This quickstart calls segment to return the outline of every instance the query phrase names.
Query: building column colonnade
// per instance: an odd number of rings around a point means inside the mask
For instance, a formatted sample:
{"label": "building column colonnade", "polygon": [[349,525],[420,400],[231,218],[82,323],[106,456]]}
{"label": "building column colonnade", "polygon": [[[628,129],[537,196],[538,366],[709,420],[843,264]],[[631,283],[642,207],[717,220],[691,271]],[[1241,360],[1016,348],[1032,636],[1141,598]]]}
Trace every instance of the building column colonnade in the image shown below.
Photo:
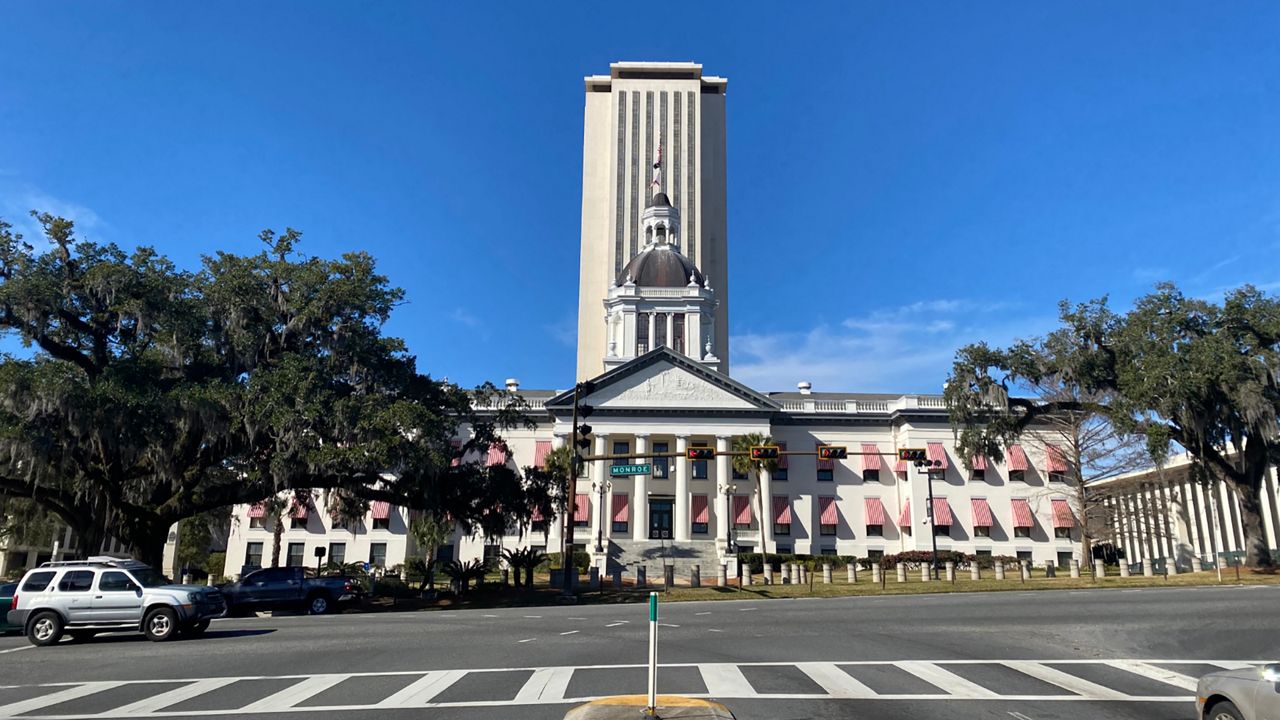
{"label": "building column colonnade", "polygon": [[719,548],[725,552],[729,548],[731,520],[729,507],[730,499],[729,487],[732,479],[729,456],[725,454],[730,451],[730,437],[726,435],[716,435],[716,490],[714,520]]}
{"label": "building column colonnade", "polygon": [[674,509],[674,529],[673,536],[676,541],[689,541],[691,537],[690,512],[691,499],[690,494],[690,478],[691,468],[687,453],[689,445],[689,434],[676,435],[676,450],[679,455],[676,459],[676,479]]}

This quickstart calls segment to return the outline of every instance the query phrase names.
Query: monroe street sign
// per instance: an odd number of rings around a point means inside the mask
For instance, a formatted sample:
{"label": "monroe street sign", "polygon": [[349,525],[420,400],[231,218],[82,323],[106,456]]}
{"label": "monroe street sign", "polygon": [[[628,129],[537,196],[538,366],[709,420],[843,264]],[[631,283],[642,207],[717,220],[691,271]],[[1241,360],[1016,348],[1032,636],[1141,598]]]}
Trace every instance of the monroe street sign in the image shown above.
{"label": "monroe street sign", "polygon": [[611,466],[610,475],[615,476],[647,475],[651,473],[651,464],[633,464],[631,465],[615,465]]}

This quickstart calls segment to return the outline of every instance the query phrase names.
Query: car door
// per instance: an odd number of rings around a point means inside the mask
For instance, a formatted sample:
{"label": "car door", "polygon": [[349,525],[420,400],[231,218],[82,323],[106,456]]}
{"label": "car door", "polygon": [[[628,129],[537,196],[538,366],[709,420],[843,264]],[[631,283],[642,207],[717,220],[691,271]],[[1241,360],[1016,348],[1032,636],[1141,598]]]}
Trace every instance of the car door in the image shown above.
{"label": "car door", "polygon": [[67,624],[86,624],[92,622],[92,590],[96,573],[92,570],[65,570],[56,583],[55,604],[65,613]]}
{"label": "car door", "polygon": [[292,568],[270,568],[255,572],[246,578],[247,594],[253,607],[264,608],[276,607],[292,600],[290,580],[293,575]]}
{"label": "car door", "polygon": [[99,576],[91,605],[93,622],[108,624],[122,623],[137,623],[141,621],[143,602],[141,589],[125,572],[117,570],[104,570]]}

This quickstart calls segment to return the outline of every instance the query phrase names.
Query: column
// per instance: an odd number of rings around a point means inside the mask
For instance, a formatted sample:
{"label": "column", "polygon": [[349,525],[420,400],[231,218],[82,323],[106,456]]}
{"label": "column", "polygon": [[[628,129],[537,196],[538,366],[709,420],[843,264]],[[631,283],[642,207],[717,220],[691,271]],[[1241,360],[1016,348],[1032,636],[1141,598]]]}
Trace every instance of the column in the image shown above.
{"label": "column", "polygon": [[[648,538],[648,486],[649,474],[642,474],[634,477],[634,492],[630,512],[633,525],[632,536],[637,542]],[[649,434],[635,434],[635,441],[636,461],[642,464],[647,463],[652,464],[652,458],[643,457],[649,450]]]}
{"label": "column", "polygon": [[1259,494],[1259,498],[1264,507],[1261,513],[1264,519],[1263,526],[1267,527],[1267,520],[1270,519],[1270,540],[1268,546],[1270,548],[1280,547],[1280,513],[1278,513],[1275,485],[1272,481],[1276,471],[1274,467],[1268,469],[1264,476],[1262,490]]}
{"label": "column", "polygon": [[647,313],[646,312],[648,325],[648,346],[647,350],[651,350],[656,349],[655,317],[656,313],[651,312]]}
{"label": "column", "polygon": [[[601,529],[605,530],[603,537],[608,538],[609,518],[602,516],[606,509],[601,501],[601,494],[598,484],[609,481],[608,466],[608,461],[601,459],[593,461],[593,486],[590,491],[590,499],[591,515],[590,522],[591,532],[590,541],[586,544],[588,548],[595,548],[596,537],[601,537]],[[594,455],[600,456],[608,453],[609,441],[608,434],[598,433],[595,437]]]}
{"label": "column", "polygon": [[730,515],[728,486],[732,483],[732,476],[730,470],[730,457],[724,454],[730,450],[730,437],[726,435],[716,435],[716,486],[717,490],[714,507],[714,518],[716,529],[716,534],[720,547],[727,550],[729,546],[730,530]]}
{"label": "column", "polygon": [[690,511],[691,501],[689,487],[691,471],[691,466],[686,454],[689,446],[689,435],[676,435],[676,447],[679,457],[675,458],[676,464],[676,480],[674,510],[674,540],[688,542],[691,538]]}
{"label": "column", "polygon": [[674,312],[665,313],[666,329],[666,346],[671,348],[674,344]]}

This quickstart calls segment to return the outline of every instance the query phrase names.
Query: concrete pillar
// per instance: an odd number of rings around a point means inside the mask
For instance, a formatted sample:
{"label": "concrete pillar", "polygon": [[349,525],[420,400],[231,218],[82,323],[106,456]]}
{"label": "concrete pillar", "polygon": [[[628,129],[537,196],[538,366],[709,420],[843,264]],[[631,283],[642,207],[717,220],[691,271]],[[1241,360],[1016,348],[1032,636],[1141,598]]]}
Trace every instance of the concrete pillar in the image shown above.
{"label": "concrete pillar", "polygon": [[1051,560],[1045,562],[1045,574],[1046,578],[1056,578],[1056,563]]}
{"label": "concrete pillar", "polygon": [[753,584],[752,569],[749,563],[743,563],[741,567],[741,582],[742,586],[750,586]]}
{"label": "concrete pillar", "polygon": [[1081,578],[1081,573],[1080,564],[1079,560],[1073,558],[1069,563],[1070,573],[1070,578]]}
{"label": "concrete pillar", "polygon": [[995,580],[1002,581],[1006,579],[1006,570],[1005,563],[1001,561],[996,563],[994,566]]}
{"label": "concrete pillar", "polygon": [[901,583],[905,583],[907,580],[907,569],[904,564],[900,563],[896,565],[897,582]]}
{"label": "concrete pillar", "polygon": [[[642,541],[648,538],[648,490],[649,474],[642,474],[634,477],[634,490],[630,510],[632,524],[632,536],[635,541]],[[649,434],[636,434],[635,446],[636,460],[640,464],[652,463],[652,458],[643,456],[649,451]]]}
{"label": "concrete pillar", "polygon": [[878,584],[882,581],[882,569],[878,562],[871,565],[872,575],[872,582]]}
{"label": "concrete pillar", "polygon": [[1193,555],[1191,559],[1191,571],[1194,573],[1203,572],[1203,563],[1199,555]]}
{"label": "concrete pillar", "polygon": [[726,587],[728,584],[728,568],[727,563],[721,562],[719,566],[717,581],[717,587]]}
{"label": "concrete pillar", "polygon": [[847,582],[854,585],[857,581],[857,565],[854,563],[848,563],[846,567],[847,577]]}
{"label": "concrete pillar", "polygon": [[832,565],[828,563],[823,565],[823,584],[831,584],[833,581],[833,572]]}
{"label": "concrete pillar", "polygon": [[623,572],[621,567],[617,567],[612,572],[612,587],[615,589],[621,589],[623,584],[622,581],[622,576]]}
{"label": "concrete pillar", "polygon": [[674,565],[663,565],[664,573],[664,588],[669,589],[674,585],[675,579]]}
{"label": "concrete pillar", "polygon": [[600,575],[599,568],[593,565],[589,569],[589,589],[596,590],[600,589]]}
{"label": "concrete pillar", "polygon": [[1154,561],[1150,558],[1145,558],[1143,561],[1143,577],[1154,577]]}
{"label": "concrete pillar", "polygon": [[677,451],[681,457],[674,458],[676,465],[676,473],[674,515],[673,521],[675,526],[673,534],[675,540],[687,542],[691,539],[690,508],[691,503],[690,490],[691,461],[687,457],[686,453],[689,446],[689,435],[676,435]]}
{"label": "concrete pillar", "polygon": [[971,580],[976,581],[981,579],[981,570],[979,565],[977,561],[975,561],[970,564],[970,574]]}
{"label": "concrete pillar", "polygon": [[765,586],[774,584],[774,572],[771,563],[765,563],[762,568]]}
{"label": "concrete pillar", "polygon": [[690,586],[694,588],[700,587],[700,565],[694,563],[690,568]]}
{"label": "concrete pillar", "polygon": [[1028,560],[1020,563],[1020,568],[1021,576],[1023,580],[1029,580],[1031,576],[1031,561]]}
{"label": "concrete pillar", "polygon": [[727,487],[731,482],[730,457],[724,453],[730,452],[730,437],[726,435],[716,435],[716,476],[715,485],[718,490],[714,499],[714,521],[718,543],[721,548],[725,549],[729,548],[731,523],[730,514],[730,503]]}
{"label": "concrete pillar", "polygon": [[646,566],[641,565],[636,567],[635,573],[636,575],[636,587],[641,588],[645,587],[647,583],[647,570]]}
{"label": "concrete pillar", "polygon": [[1105,562],[1101,559],[1095,559],[1094,564],[1094,574],[1096,579],[1104,578],[1106,573]]}
{"label": "concrete pillar", "polygon": [[954,583],[955,580],[956,570],[955,562],[951,561],[947,561],[944,565],[946,581]]}
{"label": "concrete pillar", "polygon": [[1131,576],[1131,569],[1129,561],[1126,559],[1121,559],[1119,566],[1119,574],[1121,578],[1127,578]]}
{"label": "concrete pillar", "polygon": [[922,582],[927,582],[931,581],[932,577],[932,569],[928,563],[921,564],[921,576],[920,578]]}

